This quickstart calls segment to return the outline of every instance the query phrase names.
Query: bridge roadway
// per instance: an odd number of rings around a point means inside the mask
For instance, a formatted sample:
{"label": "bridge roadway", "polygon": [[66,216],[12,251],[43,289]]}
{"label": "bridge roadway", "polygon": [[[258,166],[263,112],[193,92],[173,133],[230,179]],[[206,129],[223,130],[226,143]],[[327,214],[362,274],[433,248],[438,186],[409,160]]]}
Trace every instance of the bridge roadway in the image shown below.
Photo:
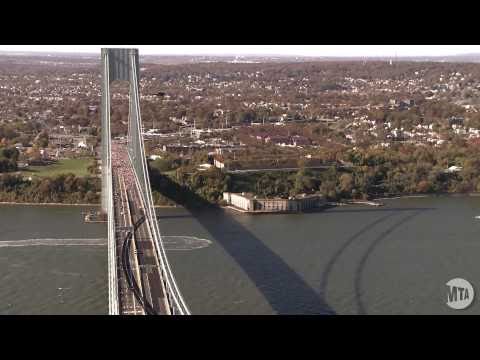
{"label": "bridge roadway", "polygon": [[165,295],[165,286],[160,274],[160,265],[149,225],[145,218],[145,211],[142,199],[128,155],[126,144],[121,142],[112,142],[112,165],[113,187],[116,253],[117,257],[117,266],[119,309],[119,313],[125,315],[152,315],[171,314]]}

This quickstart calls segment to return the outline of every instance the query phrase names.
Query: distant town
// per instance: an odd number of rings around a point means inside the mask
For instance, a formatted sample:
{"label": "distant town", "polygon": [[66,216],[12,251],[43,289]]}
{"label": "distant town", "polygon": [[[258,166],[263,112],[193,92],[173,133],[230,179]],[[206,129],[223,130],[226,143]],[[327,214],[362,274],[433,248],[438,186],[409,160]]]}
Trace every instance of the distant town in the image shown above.
{"label": "distant town", "polygon": [[[301,211],[330,203],[373,200],[384,197],[418,194],[473,193],[480,192],[480,66],[472,55],[465,61],[432,61],[400,59],[320,59],[240,57],[163,57],[146,56],[141,61],[140,86],[143,133],[149,164],[154,200],[159,205],[224,205],[243,211]],[[0,202],[64,203],[98,204],[100,188],[99,170],[100,118],[100,57],[87,55],[0,54]],[[119,140],[127,134],[128,86],[120,82],[112,84],[112,135]]]}

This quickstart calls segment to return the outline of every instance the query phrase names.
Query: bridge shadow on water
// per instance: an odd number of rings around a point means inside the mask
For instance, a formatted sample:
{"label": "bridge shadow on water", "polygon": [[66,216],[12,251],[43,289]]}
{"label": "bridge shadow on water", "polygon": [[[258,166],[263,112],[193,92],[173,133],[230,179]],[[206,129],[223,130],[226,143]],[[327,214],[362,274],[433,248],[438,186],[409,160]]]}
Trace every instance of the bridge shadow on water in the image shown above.
{"label": "bridge shadow on water", "polygon": [[189,214],[184,214],[186,215],[167,215],[157,216],[158,221],[159,220],[166,219],[170,219],[187,218],[192,218],[193,216]]}
{"label": "bridge shadow on water", "polygon": [[404,207],[396,208],[390,208],[392,207],[387,208],[381,207],[382,208],[368,209],[364,208],[360,209],[346,209],[341,207],[337,209],[326,210],[330,213],[358,213],[379,212],[383,213],[388,212],[394,212],[392,213],[404,212],[420,210],[424,211],[429,210],[435,210],[435,208],[408,208]]}
{"label": "bridge shadow on water", "polygon": [[252,281],[268,302],[275,312],[279,314],[336,314],[333,310],[319,294],[302,279],[281,257],[276,254],[242,224],[226,211],[220,208],[211,206],[204,200],[196,194],[172,181],[168,177],[157,174],[151,168],[152,188],[158,191],[168,198],[185,207],[191,214],[213,237],[237,263]]}
{"label": "bridge shadow on water", "polygon": [[352,213],[361,212],[381,212],[386,214],[365,226],[342,243],[329,260],[321,276],[320,287],[318,292],[308,284],[279,256],[268,247],[248,229],[225,210],[211,205],[195,193],[151,169],[152,188],[171,200],[185,207],[191,215],[158,216],[159,219],[194,217],[203,226],[244,271],[263,295],[273,309],[279,314],[336,314],[324,298],[327,291],[329,279],[333,268],[347,248],[363,235],[373,230],[387,219],[406,212],[413,212],[390,226],[373,240],[364,253],[356,269],[354,283],[355,299],[359,314],[366,314],[366,309],[362,297],[362,275],[368,259],[380,243],[388,237],[392,232],[424,211],[434,210],[436,208],[389,208],[367,209],[331,209],[326,212]]}
{"label": "bridge shadow on water", "polygon": [[375,238],[366,250],[359,262],[355,272],[355,278],[354,282],[356,303],[357,303],[358,314],[363,315],[367,314],[364,302],[362,298],[363,291],[362,286],[362,279],[364,270],[368,259],[381,242],[386,239],[389,235],[406,223],[422,213],[425,209],[415,209],[414,212],[396,222],[381,233]]}
{"label": "bridge shadow on water", "polygon": [[328,211],[331,212],[351,212],[368,211],[366,212],[378,211],[387,212],[387,214],[370,223],[363,227],[357,232],[347,239],[335,252],[328,262],[321,277],[320,290],[321,294],[326,294],[328,290],[329,279],[335,264],[337,264],[342,254],[357,240],[363,235],[376,229],[382,223],[391,218],[404,212],[414,212],[399,220],[378,235],[370,244],[360,259],[354,273],[354,288],[355,298],[358,314],[363,315],[367,314],[364,301],[362,297],[363,295],[362,280],[363,274],[367,261],[374,251],[390,234],[415,217],[426,211],[435,210],[435,208],[386,208],[382,209],[348,210],[343,209],[336,211]]}

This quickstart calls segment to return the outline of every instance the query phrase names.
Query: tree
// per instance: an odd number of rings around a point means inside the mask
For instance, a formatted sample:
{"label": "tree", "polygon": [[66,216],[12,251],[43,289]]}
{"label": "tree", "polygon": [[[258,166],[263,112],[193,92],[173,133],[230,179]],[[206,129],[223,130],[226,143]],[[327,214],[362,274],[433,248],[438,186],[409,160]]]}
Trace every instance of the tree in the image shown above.
{"label": "tree", "polygon": [[259,195],[263,196],[264,197],[269,197],[275,195],[275,180],[272,176],[268,174],[263,174],[257,181],[255,185],[255,192]]}
{"label": "tree", "polygon": [[15,148],[0,148],[0,172],[16,171],[17,169],[17,162],[19,155],[19,151]]}
{"label": "tree", "polygon": [[48,146],[49,142],[49,136],[47,132],[46,131],[42,131],[44,132],[39,133],[35,139],[34,143],[37,147],[41,148],[45,148]]}
{"label": "tree", "polygon": [[173,168],[173,161],[170,159],[157,159],[153,161],[152,161],[150,165],[150,166],[155,168],[162,172],[166,172],[172,170]]}
{"label": "tree", "polygon": [[328,198],[332,200],[336,200],[337,198],[336,188],[336,184],[335,182],[330,180],[326,180],[321,183],[319,191]]}
{"label": "tree", "polygon": [[342,193],[346,195],[350,195],[354,186],[354,181],[353,176],[349,173],[345,173],[340,176],[339,181],[339,188]]}
{"label": "tree", "polygon": [[416,192],[421,193],[427,193],[432,191],[433,189],[433,187],[431,183],[427,180],[422,180],[417,184],[416,188]]}
{"label": "tree", "polygon": [[294,187],[293,190],[294,194],[298,194],[308,192],[313,190],[314,184],[312,177],[309,172],[307,172],[303,167],[298,170],[298,171],[295,177]]}

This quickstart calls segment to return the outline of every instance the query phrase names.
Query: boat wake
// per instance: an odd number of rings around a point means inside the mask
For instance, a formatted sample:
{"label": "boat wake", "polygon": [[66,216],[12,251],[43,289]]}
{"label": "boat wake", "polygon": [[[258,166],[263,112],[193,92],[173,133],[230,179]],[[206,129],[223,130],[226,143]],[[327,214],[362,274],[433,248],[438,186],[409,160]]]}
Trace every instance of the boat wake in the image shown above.
{"label": "boat wake", "polygon": [[32,239],[18,240],[0,241],[0,248],[5,247],[15,247],[38,246],[103,246],[107,245],[107,240],[102,238],[96,239],[64,239],[48,238],[43,239]]}
{"label": "boat wake", "polygon": [[191,236],[162,236],[165,248],[165,250],[170,251],[176,251],[193,250],[208,247],[212,242],[212,241]]}
{"label": "boat wake", "polygon": [[[47,238],[43,239],[34,239],[16,240],[0,241],[0,248],[9,247],[45,246],[107,246],[107,239],[103,238],[89,239],[64,239]],[[189,236],[162,236],[166,251],[182,251],[200,249],[208,246],[212,243],[210,240]]]}

